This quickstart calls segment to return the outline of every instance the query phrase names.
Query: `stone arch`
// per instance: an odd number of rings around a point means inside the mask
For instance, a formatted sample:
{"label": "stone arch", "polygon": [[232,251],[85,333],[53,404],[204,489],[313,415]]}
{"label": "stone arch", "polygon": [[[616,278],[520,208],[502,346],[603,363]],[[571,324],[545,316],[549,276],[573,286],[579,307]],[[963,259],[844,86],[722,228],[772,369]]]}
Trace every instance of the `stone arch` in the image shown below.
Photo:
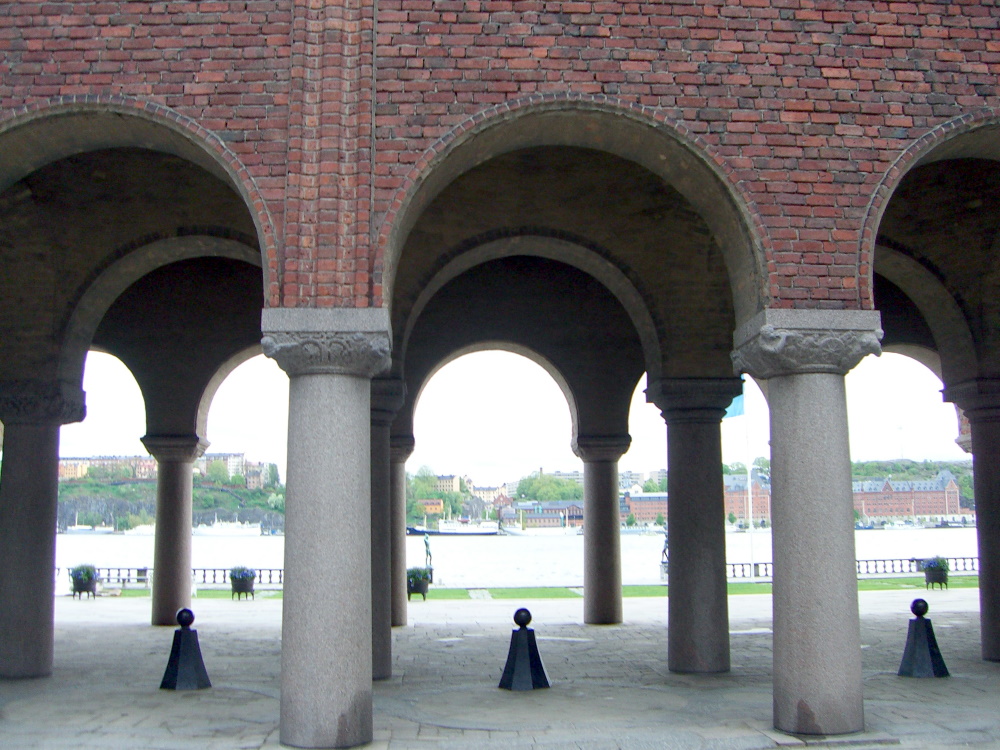
{"label": "stone arch", "polygon": [[510,254],[516,250],[516,254],[526,254],[567,263],[596,278],[617,298],[632,320],[641,341],[647,368],[659,377],[662,362],[659,337],[653,320],[639,292],[625,274],[594,251],[581,244],[560,237],[547,237],[543,243],[532,243],[530,251],[519,242],[523,235],[489,240],[452,259],[425,284],[414,306],[399,344],[401,355],[400,359],[404,359],[410,332],[416,324],[424,307],[445,284],[475,266]]}
{"label": "stone arch", "polygon": [[254,262],[262,268],[265,305],[277,299],[278,279],[277,236],[270,211],[253,177],[237,156],[218,136],[195,121],[161,104],[123,96],[101,95],[82,97],[61,97],[18,109],[6,117],[0,117],[0,192],[41,167],[71,155],[108,148],[134,147],[170,154],[197,165],[231,187],[241,198],[255,225],[261,258]]}
{"label": "stone arch", "polygon": [[[945,383],[956,383],[975,378],[978,374],[978,361],[974,340],[967,321],[958,304],[936,276],[918,262],[901,252],[881,245],[877,247],[874,272],[891,282],[907,295],[916,306],[930,328],[937,348],[938,366],[936,373]],[[926,357],[913,357],[929,367]]]}
{"label": "stone arch", "polygon": [[419,158],[392,200],[378,236],[372,278],[382,278],[384,304],[391,305],[395,273],[408,234],[423,211],[447,184],[469,169],[492,158],[519,149],[541,146],[568,146],[599,150],[635,163],[667,182],[699,211],[720,243],[727,269],[738,326],[768,305],[769,295],[767,264],[765,256],[766,231],[753,208],[753,204],[727,172],[722,159],[715,158],[710,147],[691,135],[678,124],[644,108],[612,102],[606,97],[563,96],[528,97],[501,105],[466,120],[434,144]]}
{"label": "stone arch", "polygon": [[414,394],[412,398],[406,398],[409,404],[408,423],[408,430],[412,435],[412,423],[423,389],[443,367],[465,355],[483,351],[504,351],[522,356],[540,366],[555,382],[564,396],[570,413],[572,429],[572,444],[575,444],[578,431],[578,409],[576,397],[566,377],[553,362],[532,349],[512,342],[498,341],[482,341],[471,345],[458,348],[439,360],[434,367],[428,370],[417,387],[413,389]]}
{"label": "stone arch", "polygon": [[58,373],[61,381],[79,383],[82,378],[84,360],[94,334],[104,315],[121,293],[139,279],[154,270],[178,261],[198,257],[223,257],[259,265],[261,257],[255,250],[235,240],[204,235],[160,239],[143,246],[112,263],[88,286],[73,309],[66,327],[60,354]]}
{"label": "stone arch", "polygon": [[263,354],[261,345],[255,345],[241,351],[231,357],[219,367],[205,388],[198,407],[196,434],[204,441],[208,441],[207,428],[208,415],[215,396],[220,386],[236,368],[258,355]]}
{"label": "stone arch", "polygon": [[1000,113],[990,108],[982,108],[939,124],[911,143],[886,170],[876,188],[872,191],[863,222],[858,255],[859,275],[864,280],[869,290],[874,289],[875,255],[878,230],[891,198],[905,176],[916,167],[947,159],[976,157],[1000,162]]}

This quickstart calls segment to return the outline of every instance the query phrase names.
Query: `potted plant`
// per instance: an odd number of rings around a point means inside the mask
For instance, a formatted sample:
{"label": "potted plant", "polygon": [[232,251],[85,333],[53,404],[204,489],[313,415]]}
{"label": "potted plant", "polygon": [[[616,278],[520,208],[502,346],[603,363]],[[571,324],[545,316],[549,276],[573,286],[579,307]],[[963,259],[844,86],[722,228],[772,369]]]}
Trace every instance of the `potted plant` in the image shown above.
{"label": "potted plant", "polygon": [[243,566],[237,566],[230,569],[229,574],[232,590],[232,595],[238,599],[242,596],[250,595],[254,599],[254,583],[256,576],[256,570]]}
{"label": "potted plant", "polygon": [[925,588],[935,584],[940,588],[947,587],[948,579],[949,564],[947,559],[943,557],[937,556],[923,561],[922,568],[925,575]]}
{"label": "potted plant", "polygon": [[81,599],[85,593],[92,597],[96,596],[97,585],[99,581],[98,573],[94,565],[87,564],[83,564],[74,567],[69,570],[69,574],[71,581],[72,594],[74,599],[78,593]]}
{"label": "potted plant", "polygon": [[408,601],[413,593],[420,593],[425,601],[431,577],[431,569],[424,567],[414,567],[407,570],[407,593]]}

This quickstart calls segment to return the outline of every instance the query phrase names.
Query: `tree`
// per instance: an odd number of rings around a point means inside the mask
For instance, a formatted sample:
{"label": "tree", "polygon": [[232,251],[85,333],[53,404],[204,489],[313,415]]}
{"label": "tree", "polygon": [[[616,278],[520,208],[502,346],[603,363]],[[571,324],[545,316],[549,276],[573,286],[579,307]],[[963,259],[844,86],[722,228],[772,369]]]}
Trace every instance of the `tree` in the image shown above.
{"label": "tree", "polygon": [[723,464],[722,471],[723,474],[741,474],[745,475],[747,470],[745,464],[741,462],[735,462],[731,464]]}
{"label": "tree", "polygon": [[276,463],[270,463],[268,466],[268,473],[267,486],[272,487],[278,486],[280,483],[280,479],[278,467]]}
{"label": "tree", "polygon": [[653,522],[657,525],[662,526],[665,524],[665,520],[663,515],[664,514],[660,513],[656,516],[655,522]]}
{"label": "tree", "polygon": [[220,459],[215,459],[208,466],[206,472],[207,479],[218,484],[228,484],[230,479],[226,464]]}
{"label": "tree", "polygon": [[631,527],[636,526],[637,520],[634,514],[631,513],[627,516],[626,523],[627,527]]}
{"label": "tree", "polygon": [[427,499],[438,498],[442,496],[441,492],[437,490],[437,478],[433,471],[427,466],[422,466],[409,482],[411,489],[411,494],[414,499]]}
{"label": "tree", "polygon": [[533,475],[521,479],[518,485],[517,492],[517,497],[545,502],[564,500],[575,500],[583,498],[583,487],[575,481],[546,475]]}
{"label": "tree", "polygon": [[763,473],[768,474],[770,471],[770,461],[765,457],[757,457],[752,464],[753,467],[759,470]]}
{"label": "tree", "polygon": [[660,487],[659,482],[653,479],[650,479],[645,481],[642,488],[643,492],[650,493],[660,492]]}
{"label": "tree", "polygon": [[737,517],[734,512],[730,512],[728,516],[728,522],[731,524],[735,524],[737,520]]}

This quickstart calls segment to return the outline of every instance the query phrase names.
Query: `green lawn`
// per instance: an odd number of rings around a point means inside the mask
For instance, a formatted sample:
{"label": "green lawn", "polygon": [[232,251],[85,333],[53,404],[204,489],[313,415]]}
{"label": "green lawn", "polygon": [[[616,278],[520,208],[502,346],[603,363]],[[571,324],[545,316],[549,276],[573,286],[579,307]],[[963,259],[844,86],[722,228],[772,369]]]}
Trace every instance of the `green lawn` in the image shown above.
{"label": "green lawn", "polygon": [[[564,587],[522,587],[518,588],[491,588],[487,590],[491,598],[501,600],[534,599],[581,598],[580,589]],[[908,590],[919,591],[925,589],[924,579],[918,577],[858,579],[858,591]],[[625,585],[623,589],[623,597],[664,597],[668,595],[668,587],[664,585]],[[449,600],[472,600],[468,588],[439,588],[432,585],[428,593],[428,599]],[[770,583],[728,583],[728,595],[759,594],[769,594],[773,591]],[[979,588],[979,578],[973,574],[949,577],[949,587],[954,588]],[[233,597],[227,589],[198,589],[197,598],[224,599]],[[149,589],[132,588],[123,590],[122,597],[150,597]],[[255,595],[259,598],[283,598],[282,590],[258,590]],[[419,604],[423,600],[418,594],[410,600]]]}

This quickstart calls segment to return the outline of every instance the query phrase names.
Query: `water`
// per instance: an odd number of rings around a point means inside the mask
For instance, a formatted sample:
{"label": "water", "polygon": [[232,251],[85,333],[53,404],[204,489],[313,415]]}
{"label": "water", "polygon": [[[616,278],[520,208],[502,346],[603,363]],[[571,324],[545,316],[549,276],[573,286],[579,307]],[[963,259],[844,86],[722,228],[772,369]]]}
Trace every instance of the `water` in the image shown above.
{"label": "water", "polygon": [[[549,537],[505,536],[483,537],[430,537],[436,585],[457,587],[583,586],[583,536],[572,535]],[[855,531],[857,559],[894,559],[925,558],[937,555],[949,557],[973,557],[978,554],[975,528]],[[84,562],[101,567],[152,567],[153,557],[153,536],[62,534],[57,536],[56,565],[64,569]],[[193,568],[229,568],[236,565],[264,568],[283,568],[284,537],[194,537],[193,542]],[[621,540],[623,584],[659,584],[659,565],[663,543],[663,535],[622,535]],[[771,535],[769,530],[726,535],[728,563],[745,563],[754,562],[771,562]],[[407,567],[424,565],[424,538],[411,536],[407,540]]]}

